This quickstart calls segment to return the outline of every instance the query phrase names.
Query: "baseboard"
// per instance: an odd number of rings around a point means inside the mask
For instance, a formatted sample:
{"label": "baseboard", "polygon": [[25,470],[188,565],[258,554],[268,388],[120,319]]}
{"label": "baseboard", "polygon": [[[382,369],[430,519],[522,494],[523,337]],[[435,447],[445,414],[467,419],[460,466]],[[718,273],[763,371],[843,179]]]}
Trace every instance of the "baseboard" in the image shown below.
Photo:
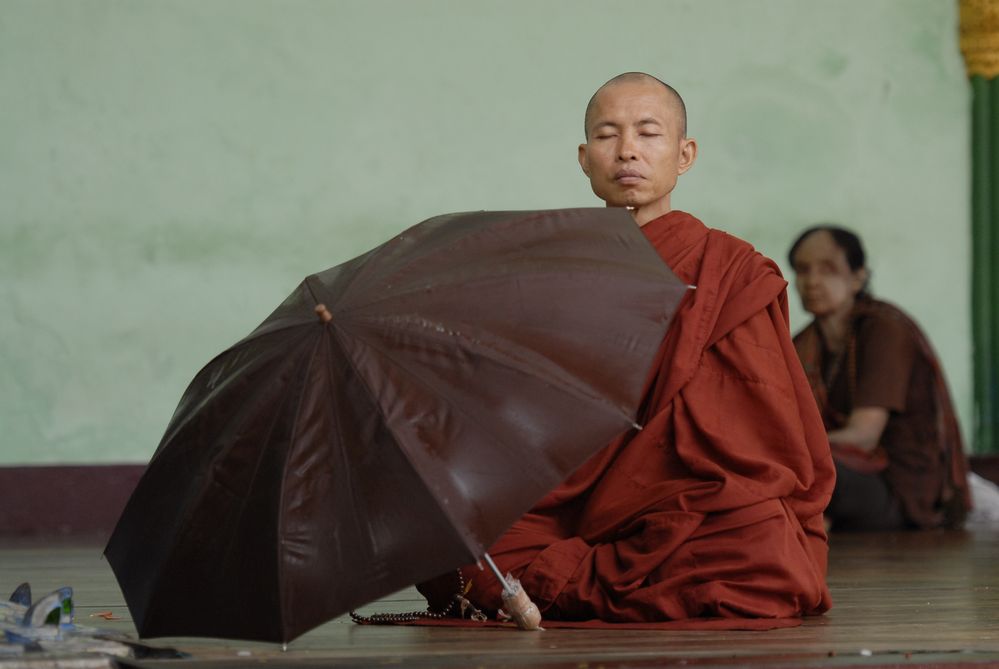
{"label": "baseboard", "polygon": [[113,528],[127,500],[145,469],[144,465],[90,465],[16,466],[0,467],[0,538],[59,538],[105,540]]}
{"label": "baseboard", "polygon": [[[90,465],[16,466],[0,467],[0,539],[27,538],[61,538],[103,541],[110,535],[127,500],[140,478],[145,465]],[[999,485],[999,454],[973,455],[969,459],[971,470]]]}

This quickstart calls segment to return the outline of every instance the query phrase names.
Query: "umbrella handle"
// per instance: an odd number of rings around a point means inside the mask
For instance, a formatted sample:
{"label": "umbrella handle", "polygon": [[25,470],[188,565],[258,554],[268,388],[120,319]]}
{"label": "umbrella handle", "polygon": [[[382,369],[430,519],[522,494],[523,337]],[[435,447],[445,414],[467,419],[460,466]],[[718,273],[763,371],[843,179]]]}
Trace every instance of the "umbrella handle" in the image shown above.
{"label": "umbrella handle", "polygon": [[529,597],[518,580],[509,575],[504,577],[488,553],[484,553],[484,557],[490,568],[503,585],[502,598],[504,610],[517,624],[522,630],[543,630],[540,624],[542,619],[539,609]]}
{"label": "umbrella handle", "polygon": [[542,619],[539,609],[529,597],[517,579],[507,579],[513,581],[514,589],[510,595],[505,587],[502,596],[505,610],[522,630],[543,630],[540,624]]}

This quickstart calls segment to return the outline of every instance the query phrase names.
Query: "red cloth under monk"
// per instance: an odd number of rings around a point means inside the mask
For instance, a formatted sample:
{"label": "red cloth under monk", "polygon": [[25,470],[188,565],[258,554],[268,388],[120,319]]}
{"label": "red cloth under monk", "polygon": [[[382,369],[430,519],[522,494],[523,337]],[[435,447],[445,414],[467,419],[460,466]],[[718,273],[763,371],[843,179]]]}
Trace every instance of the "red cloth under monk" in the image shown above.
{"label": "red cloth under monk", "polygon": [[[739,239],[707,227],[686,212],[674,211],[643,226],[645,234],[680,280],[696,285],[681,304],[661,348],[639,419],[645,429],[627,433],[602,450],[528,512],[489,550],[499,567],[519,578],[546,618],[627,622],[714,617],[792,617],[825,612],[831,604],[826,582],[827,542],[821,517],[834,485],[834,470],[822,422],[789,335],[785,283],[776,266]],[[501,607],[501,585],[494,576],[473,566],[462,569],[471,586],[467,596],[475,605],[491,611]],[[420,587],[433,605],[447,602],[453,592],[453,579],[443,578]]]}

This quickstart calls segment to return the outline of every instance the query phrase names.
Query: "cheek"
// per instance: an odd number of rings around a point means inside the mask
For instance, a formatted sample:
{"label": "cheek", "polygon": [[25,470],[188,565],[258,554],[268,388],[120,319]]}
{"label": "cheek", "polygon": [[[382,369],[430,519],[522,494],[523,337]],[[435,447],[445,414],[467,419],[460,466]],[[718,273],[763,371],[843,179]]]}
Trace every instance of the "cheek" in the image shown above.
{"label": "cheek", "polygon": [[679,170],[679,155],[676,151],[664,150],[660,152],[658,161],[661,166],[675,176]]}
{"label": "cheek", "polygon": [[824,285],[829,300],[837,305],[847,302],[854,294],[849,281],[841,277],[835,277],[827,280]]}
{"label": "cheek", "polygon": [[828,283],[831,291],[838,295],[850,293],[849,283],[840,277],[829,279]]}
{"label": "cheek", "polygon": [[851,294],[847,282],[840,277],[825,275],[824,276],[814,277],[809,281],[804,278],[796,278],[796,286],[800,292],[806,291],[810,292],[813,296],[822,298],[824,300],[838,302]]}
{"label": "cheek", "polygon": [[589,155],[588,165],[591,172],[603,175],[608,171],[608,166],[612,161],[608,160],[604,152],[594,152]]}

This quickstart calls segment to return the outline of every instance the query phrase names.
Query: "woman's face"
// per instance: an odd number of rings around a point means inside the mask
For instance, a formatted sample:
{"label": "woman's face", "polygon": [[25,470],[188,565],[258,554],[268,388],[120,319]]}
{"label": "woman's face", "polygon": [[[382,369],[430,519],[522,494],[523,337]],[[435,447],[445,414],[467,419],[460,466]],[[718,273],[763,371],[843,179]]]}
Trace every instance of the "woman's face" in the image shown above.
{"label": "woman's face", "polygon": [[844,249],[837,245],[833,236],[828,231],[822,230],[811,234],[802,241],[794,255],[793,266],[796,275],[795,282],[804,309],[818,318],[848,314],[852,308],[857,294],[862,290],[867,278],[867,269],[851,270]]}

